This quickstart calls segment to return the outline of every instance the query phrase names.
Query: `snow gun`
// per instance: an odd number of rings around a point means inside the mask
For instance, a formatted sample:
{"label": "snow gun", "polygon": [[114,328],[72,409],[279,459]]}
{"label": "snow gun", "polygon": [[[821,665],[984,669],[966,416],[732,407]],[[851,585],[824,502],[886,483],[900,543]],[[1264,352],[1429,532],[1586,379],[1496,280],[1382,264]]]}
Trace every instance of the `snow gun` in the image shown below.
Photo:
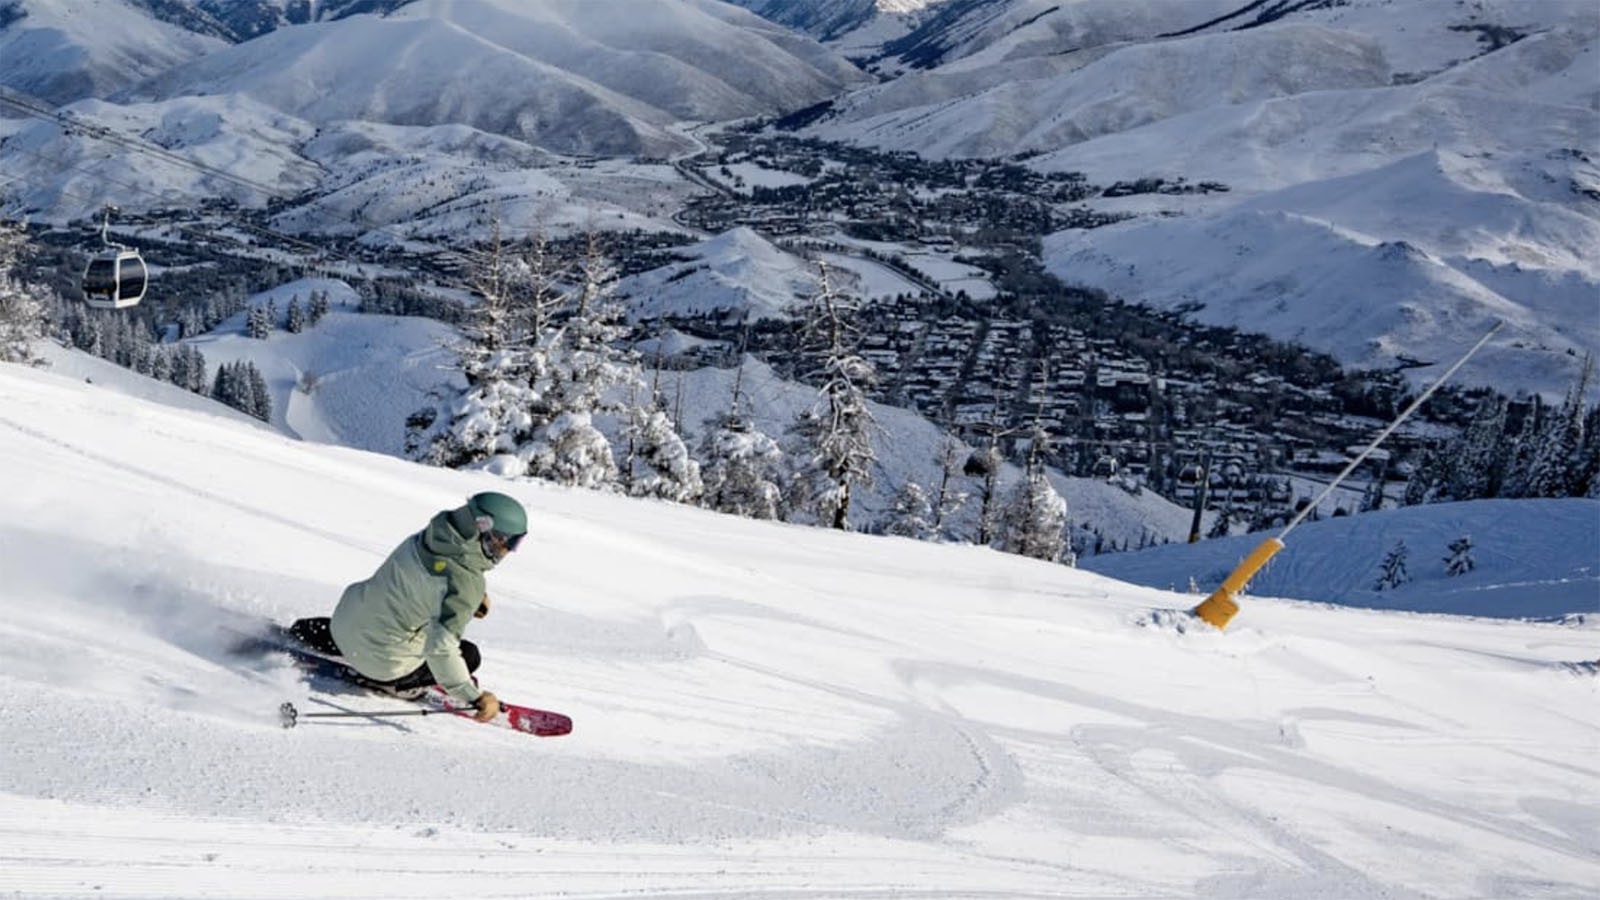
{"label": "snow gun", "polygon": [[1191,614],[1222,630],[1239,611],[1237,596],[1260,569],[1285,546],[1284,539],[1296,527],[1402,423],[1503,327],[1504,320],[1497,322],[1456,362],[1410,404],[1320,492],[1312,502],[1301,509],[1279,534],[1262,542],[1236,566],[1214,593],[1192,610]]}

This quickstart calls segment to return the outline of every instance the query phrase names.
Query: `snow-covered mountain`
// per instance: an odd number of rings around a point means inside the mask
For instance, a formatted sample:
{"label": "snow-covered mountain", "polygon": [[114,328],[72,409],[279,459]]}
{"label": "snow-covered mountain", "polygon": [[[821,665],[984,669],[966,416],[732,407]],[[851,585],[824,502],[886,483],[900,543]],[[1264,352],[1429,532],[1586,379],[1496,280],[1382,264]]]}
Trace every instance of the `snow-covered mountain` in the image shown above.
{"label": "snow-covered mountain", "polygon": [[247,40],[284,26],[339,19],[352,15],[387,13],[415,0],[196,0],[197,6],[228,27],[236,40]]}
{"label": "snow-covered mountain", "polygon": [[[981,549],[762,523],[666,504],[408,464],[387,456],[291,440],[170,389],[159,401],[122,394],[122,379],[153,395],[161,385],[114,368],[69,377],[0,363],[0,710],[0,894],[24,897],[392,898],[409,896],[1026,897],[1484,897],[1556,900],[1586,896],[1600,879],[1600,683],[1595,615],[1554,623],[1368,610],[1252,596],[1228,631],[1179,630],[1151,612],[1191,606],[1195,598]],[[284,658],[233,653],[242,632],[328,612],[345,584],[360,579],[430,515],[486,488],[514,493],[530,510],[531,538],[488,578],[493,612],[466,633],[483,649],[482,684],[509,700],[554,708],[574,717],[571,735],[542,740],[449,717],[363,718],[412,706],[305,680]],[[1375,564],[1312,524],[1297,533],[1273,565],[1308,572],[1365,572]],[[1478,534],[1478,581],[1535,604],[1568,567],[1527,580],[1489,531]],[[1503,531],[1553,550],[1569,536],[1544,501],[1521,501],[1497,512]],[[359,714],[280,728],[276,710],[287,700],[303,711]],[[1199,577],[1232,564],[1233,545],[1209,541]],[[1414,511],[1450,532],[1448,504]]]}
{"label": "snow-covered mountain", "polygon": [[[1137,0],[944,0],[940,2],[754,2],[589,0],[375,3],[146,3],[133,0],[10,0],[0,21],[0,82],[81,99],[64,112],[241,176],[244,182],[134,154],[53,122],[0,118],[0,160],[13,178],[0,187],[7,211],[48,223],[88,215],[109,199],[133,207],[185,207],[221,195],[251,206],[296,197],[272,224],[291,233],[357,236],[369,244],[480,241],[495,223],[514,234],[539,226],[684,231],[674,216],[699,186],[662,161],[621,161],[698,152],[703,140],[684,124],[827,106],[810,136],[935,156],[1020,157],[1039,170],[1080,172],[1107,192],[1081,202],[1097,213],[1135,217],[1114,226],[1044,235],[1045,265],[1062,279],[1215,323],[1268,332],[1366,367],[1453,357],[1497,318],[1509,322],[1508,339],[1477,359],[1463,380],[1559,396],[1600,341],[1600,266],[1593,253],[1600,215],[1600,13],[1586,0],[1344,0],[1141,2]],[[233,45],[171,22],[228,22],[230,15],[271,19],[272,29]],[[787,21],[872,16],[826,46],[748,11]],[[770,286],[748,281],[731,265],[715,289],[756,297]],[[843,58],[877,60],[875,84]],[[597,162],[560,154],[618,154]]]}
{"label": "snow-covered mountain", "polygon": [[210,34],[151,16],[146,9],[122,0],[6,0],[0,3],[0,86],[24,92],[56,105],[90,97],[103,97],[178,64],[221,50],[227,43],[219,28]]}
{"label": "snow-covered mountain", "polygon": [[[951,3],[925,26],[944,36],[935,66],[847,95],[810,134],[947,157],[1033,154],[1026,164],[1048,171],[1082,171],[1092,183],[1124,187],[1092,204],[1138,217],[1112,227],[1061,231],[1045,240],[1046,266],[1066,281],[1105,289],[1118,296],[1303,343],[1355,365],[1385,366],[1404,356],[1442,360],[1500,318],[1509,323],[1524,386],[1569,383],[1583,354],[1600,345],[1600,267],[1591,251],[1600,232],[1600,11],[1592,3],[1414,2],[1146,4],[1086,0],[1076,3]],[[1490,355],[1465,377],[1480,381],[1498,366]]]}
{"label": "snow-covered mountain", "polygon": [[385,17],[362,16],[280,30],[173,68],[139,85],[129,96],[134,100],[157,101],[198,94],[238,94],[316,123],[358,120],[413,126],[458,123],[566,153],[666,156],[695,146],[669,129],[680,120],[725,120],[797,109],[832,95],[862,77],[852,66],[810,41],[746,13],[709,0],[627,5],[624,16],[616,3],[570,0],[529,4],[504,0],[426,0],[405,5]]}
{"label": "snow-covered mountain", "polygon": [[949,0],[729,0],[766,18],[804,32],[825,41],[834,41],[873,23],[877,18],[900,16],[919,12]]}

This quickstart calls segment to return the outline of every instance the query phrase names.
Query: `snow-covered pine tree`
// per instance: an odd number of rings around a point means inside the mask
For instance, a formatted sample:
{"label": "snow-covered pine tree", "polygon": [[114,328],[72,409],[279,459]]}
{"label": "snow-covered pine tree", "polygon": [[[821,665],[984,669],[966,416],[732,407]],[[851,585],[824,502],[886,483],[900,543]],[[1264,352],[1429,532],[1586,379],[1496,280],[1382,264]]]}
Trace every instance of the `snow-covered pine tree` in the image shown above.
{"label": "snow-covered pine tree", "polygon": [[784,454],[777,441],[753,427],[745,413],[745,402],[741,389],[743,368],[735,378],[732,401],[728,410],[707,420],[700,448],[704,489],[701,500],[703,506],[717,511],[759,519],[778,519],[782,517],[782,484],[786,467]]}
{"label": "snow-covered pine tree", "polygon": [[1526,496],[1552,498],[1572,496],[1580,474],[1576,469],[1584,439],[1584,398],[1594,371],[1593,354],[1587,354],[1580,375],[1570,389],[1561,407],[1550,417],[1540,434],[1529,469]]}
{"label": "snow-covered pine tree", "polygon": [[257,305],[251,307],[247,316],[246,329],[249,338],[260,340],[266,340],[272,332],[272,324],[267,308]]}
{"label": "snow-covered pine tree", "polygon": [[921,485],[914,481],[907,481],[897,492],[885,530],[888,534],[922,540],[934,539],[938,533],[934,521],[934,510],[928,494]]}
{"label": "snow-covered pine tree", "polygon": [[1447,576],[1456,576],[1471,571],[1475,568],[1475,561],[1471,554],[1473,545],[1469,535],[1463,535],[1448,545],[1449,555],[1444,558]]}
{"label": "snow-covered pine tree", "polygon": [[177,380],[181,370],[176,365],[174,371],[174,383],[196,394],[205,394],[211,381],[207,372],[207,363],[202,352],[192,345],[186,344],[178,351],[183,362],[181,373],[184,380]]}
{"label": "snow-covered pine tree", "polygon": [[1579,482],[1575,487],[1575,494],[1589,498],[1600,498],[1600,407],[1592,407],[1585,418],[1584,443],[1578,467],[1579,475]]}
{"label": "snow-covered pine tree", "polygon": [[1381,564],[1379,576],[1373,588],[1379,591],[1395,588],[1410,581],[1406,564],[1408,550],[1403,540],[1399,540],[1390,550]]}
{"label": "snow-covered pine tree", "polygon": [[1551,413],[1544,403],[1540,395],[1534,393],[1517,427],[1508,429],[1509,440],[1505,444],[1506,461],[1505,472],[1500,497],[1519,498],[1532,496],[1534,466]]}
{"label": "snow-covered pine tree", "polygon": [[234,363],[224,363],[219,366],[209,395],[211,399],[236,408],[239,401],[239,390],[237,386],[236,370]]}
{"label": "snow-covered pine tree", "polygon": [[821,360],[813,377],[821,381],[818,402],[800,415],[792,429],[805,449],[809,465],[800,477],[807,490],[802,493],[821,524],[840,530],[850,530],[849,515],[854,488],[871,483],[871,466],[877,459],[871,442],[875,424],[867,403],[866,392],[874,377],[873,365],[857,352],[858,331],[855,321],[859,301],[835,288],[827,264],[819,262],[819,289],[812,295],[805,311],[802,340],[805,348]]}
{"label": "snow-covered pine tree", "polygon": [[312,292],[310,296],[308,315],[308,325],[314,327],[329,312],[329,299],[326,290]]}
{"label": "snow-covered pine tree", "polygon": [[1402,496],[1402,501],[1407,507],[1429,503],[1438,490],[1442,475],[1439,452],[1430,446],[1421,450],[1413,467]]}
{"label": "snow-covered pine tree", "polygon": [[0,362],[33,363],[37,358],[32,344],[45,333],[48,304],[43,290],[21,280],[20,263],[28,248],[26,230],[18,223],[0,221]]}
{"label": "snow-covered pine tree", "polygon": [[154,379],[164,382],[171,382],[173,373],[173,355],[166,347],[158,347],[153,355],[149,375]]}
{"label": "snow-covered pine tree", "polygon": [[271,421],[271,402],[265,379],[252,361],[238,361],[220,365],[210,396],[215,400],[263,421]]}
{"label": "snow-covered pine tree", "polygon": [[1492,392],[1481,401],[1473,419],[1457,438],[1447,445],[1444,456],[1453,462],[1449,469],[1450,479],[1442,486],[1440,498],[1460,501],[1492,497],[1498,494],[1504,473],[1506,446],[1505,432],[1507,407],[1505,397]]}
{"label": "snow-covered pine tree", "polygon": [[549,321],[549,309],[562,301],[543,235],[535,235],[519,254],[505,248],[496,229],[489,253],[473,278],[477,301],[461,325],[462,339],[455,347],[467,388],[450,407],[448,419],[425,452],[424,459],[436,465],[457,468],[482,463],[496,456],[515,461],[513,469],[525,467],[523,454],[537,427],[549,421],[541,383],[549,376],[546,336],[539,329]]}
{"label": "snow-covered pine tree", "polygon": [[255,364],[247,361],[244,365],[243,376],[246,380],[250,402],[249,413],[262,421],[270,422],[272,417],[272,404],[269,390],[263,375]]}
{"label": "snow-covered pine tree", "polygon": [[625,430],[631,450],[629,461],[628,493],[633,496],[653,497],[683,503],[694,503],[704,491],[700,463],[694,459],[658,395],[657,403],[649,405],[635,405],[629,411],[630,420]]}
{"label": "snow-covered pine tree", "polygon": [[579,286],[571,298],[571,313],[548,340],[548,385],[540,397],[547,420],[523,452],[531,475],[575,486],[617,488],[620,474],[609,440],[594,422],[595,415],[610,415],[626,420],[629,410],[616,397],[639,385],[641,379],[632,352],[617,345],[626,332],[623,306],[616,293],[617,268],[601,246],[599,233],[590,231],[575,273]]}
{"label": "snow-covered pine tree", "polygon": [[1048,435],[1037,424],[1031,437],[1025,476],[1015,488],[1003,515],[1001,545],[1003,551],[1051,562],[1060,561],[1066,546],[1067,504],[1047,478],[1044,461],[1048,446]]}
{"label": "snow-covered pine tree", "polygon": [[297,293],[291,297],[288,305],[286,315],[285,330],[292,334],[298,334],[304,331],[306,326],[306,316]]}

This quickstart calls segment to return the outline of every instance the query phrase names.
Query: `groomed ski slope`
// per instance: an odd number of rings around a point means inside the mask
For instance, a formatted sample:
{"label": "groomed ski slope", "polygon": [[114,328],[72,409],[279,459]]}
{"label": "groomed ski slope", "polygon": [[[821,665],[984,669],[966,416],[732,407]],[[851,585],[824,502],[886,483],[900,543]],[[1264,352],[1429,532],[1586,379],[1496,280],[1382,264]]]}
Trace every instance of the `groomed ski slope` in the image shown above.
{"label": "groomed ski slope", "polygon": [[[1252,598],[1227,634],[1137,625],[1151,609],[1189,606],[1193,599],[983,550],[759,523],[678,507],[414,466],[389,457],[292,441],[234,418],[132,398],[104,386],[4,365],[0,378],[0,896],[296,898],[578,897],[951,898],[1104,897],[1590,897],[1600,874],[1600,679],[1574,662],[1600,657],[1596,625],[1428,616]],[[312,697],[286,661],[241,661],[226,653],[236,630],[328,611],[345,582],[363,577],[430,514],[486,487],[513,492],[532,510],[531,540],[489,580],[494,612],[468,631],[484,650],[483,684],[506,698],[572,714],[574,734],[546,740],[447,718],[277,725],[277,705],[291,699],[303,709],[388,709],[395,702],[355,695]]]}

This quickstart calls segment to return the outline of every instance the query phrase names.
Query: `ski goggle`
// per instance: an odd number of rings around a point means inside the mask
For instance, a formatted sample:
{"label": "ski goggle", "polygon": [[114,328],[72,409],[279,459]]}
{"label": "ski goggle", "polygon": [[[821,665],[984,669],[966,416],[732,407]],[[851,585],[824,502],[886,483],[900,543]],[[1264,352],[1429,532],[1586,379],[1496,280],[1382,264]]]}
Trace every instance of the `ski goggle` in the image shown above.
{"label": "ski goggle", "polygon": [[491,530],[482,534],[481,539],[487,555],[497,560],[517,549],[525,536],[525,534],[510,535],[496,530]]}

